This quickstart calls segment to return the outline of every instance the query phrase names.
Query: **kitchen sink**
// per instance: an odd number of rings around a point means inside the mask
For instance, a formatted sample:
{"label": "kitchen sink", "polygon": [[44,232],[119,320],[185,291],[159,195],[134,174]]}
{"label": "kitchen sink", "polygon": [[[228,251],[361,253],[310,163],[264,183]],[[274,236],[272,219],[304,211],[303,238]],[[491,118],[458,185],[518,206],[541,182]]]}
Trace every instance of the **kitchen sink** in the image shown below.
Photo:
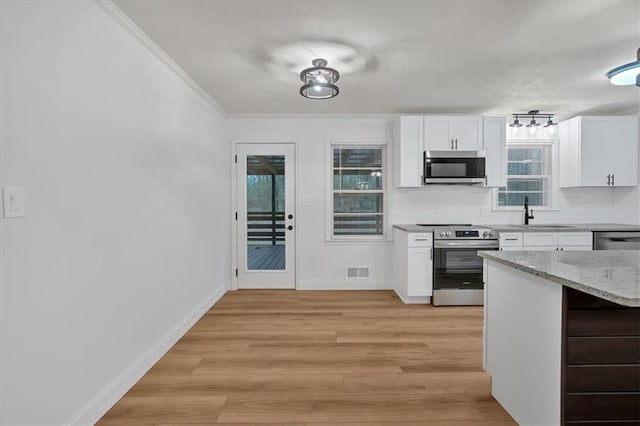
{"label": "kitchen sink", "polygon": [[517,225],[517,227],[525,229],[533,229],[537,228],[552,229],[570,229],[575,228],[575,226],[565,225],[556,225],[534,224],[530,224],[528,225]]}

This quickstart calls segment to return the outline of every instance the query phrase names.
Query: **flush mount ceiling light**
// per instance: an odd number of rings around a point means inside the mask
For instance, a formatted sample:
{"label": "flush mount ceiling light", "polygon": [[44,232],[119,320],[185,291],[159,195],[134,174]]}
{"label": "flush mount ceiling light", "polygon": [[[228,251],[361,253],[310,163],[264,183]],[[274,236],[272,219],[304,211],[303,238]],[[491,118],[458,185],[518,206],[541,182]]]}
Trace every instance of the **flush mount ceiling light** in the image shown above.
{"label": "flush mount ceiling light", "polygon": [[514,134],[517,133],[520,127],[523,127],[523,125],[519,120],[519,118],[531,118],[531,121],[525,126],[529,129],[530,133],[534,134],[539,126],[541,126],[540,122],[536,121],[536,117],[541,118],[546,118],[547,120],[544,126],[550,134],[555,133],[555,126],[558,124],[553,122],[553,118],[554,114],[545,113],[541,114],[538,110],[532,110],[525,113],[518,113],[512,114],[514,118],[513,122],[509,124]]}
{"label": "flush mount ceiling light", "polygon": [[634,85],[640,87],[640,47],[637,52],[637,60],[617,67],[609,71],[606,75],[610,80],[611,83],[615,85]]}
{"label": "flush mount ceiling light", "polygon": [[311,99],[327,99],[335,97],[339,94],[339,89],[335,84],[338,80],[340,76],[337,70],[327,67],[327,60],[318,58],[312,61],[313,67],[303,70],[300,74],[300,78],[304,84],[300,89],[300,94],[304,97]]}

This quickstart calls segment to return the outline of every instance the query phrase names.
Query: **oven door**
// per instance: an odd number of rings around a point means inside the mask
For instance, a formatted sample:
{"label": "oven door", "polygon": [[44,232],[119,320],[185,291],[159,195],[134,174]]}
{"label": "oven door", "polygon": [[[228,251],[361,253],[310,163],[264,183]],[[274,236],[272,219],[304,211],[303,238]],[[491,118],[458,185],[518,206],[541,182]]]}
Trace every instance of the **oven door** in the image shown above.
{"label": "oven door", "polygon": [[498,250],[500,243],[496,240],[472,240],[462,241],[459,240],[455,241],[434,241],[434,279],[433,286],[434,290],[481,290],[484,288],[483,279],[483,259],[477,255],[477,251],[488,250]]}

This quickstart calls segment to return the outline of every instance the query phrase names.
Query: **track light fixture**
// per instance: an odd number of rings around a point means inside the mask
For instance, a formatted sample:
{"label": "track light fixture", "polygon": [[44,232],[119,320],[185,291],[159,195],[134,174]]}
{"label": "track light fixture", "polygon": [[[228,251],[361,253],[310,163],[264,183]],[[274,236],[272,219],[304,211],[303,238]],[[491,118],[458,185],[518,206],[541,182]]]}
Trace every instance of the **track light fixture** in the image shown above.
{"label": "track light fixture", "polygon": [[518,118],[531,118],[530,122],[526,126],[529,130],[531,134],[536,134],[537,128],[541,126],[541,122],[537,121],[536,118],[547,118],[546,123],[544,126],[550,134],[555,133],[555,126],[558,124],[553,122],[553,118],[554,114],[549,113],[545,113],[541,114],[538,110],[531,110],[526,113],[516,113],[512,114],[514,118],[513,122],[509,124],[514,134],[518,133],[519,128],[524,126],[523,125]]}

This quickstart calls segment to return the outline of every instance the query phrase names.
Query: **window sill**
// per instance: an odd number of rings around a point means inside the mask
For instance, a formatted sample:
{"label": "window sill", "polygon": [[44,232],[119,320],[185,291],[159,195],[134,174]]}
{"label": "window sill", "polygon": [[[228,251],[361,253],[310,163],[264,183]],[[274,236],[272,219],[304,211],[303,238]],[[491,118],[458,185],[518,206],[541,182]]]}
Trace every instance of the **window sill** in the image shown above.
{"label": "window sill", "polygon": [[391,238],[385,236],[377,238],[365,238],[359,237],[347,238],[325,239],[325,244],[328,245],[389,245],[393,242]]}

